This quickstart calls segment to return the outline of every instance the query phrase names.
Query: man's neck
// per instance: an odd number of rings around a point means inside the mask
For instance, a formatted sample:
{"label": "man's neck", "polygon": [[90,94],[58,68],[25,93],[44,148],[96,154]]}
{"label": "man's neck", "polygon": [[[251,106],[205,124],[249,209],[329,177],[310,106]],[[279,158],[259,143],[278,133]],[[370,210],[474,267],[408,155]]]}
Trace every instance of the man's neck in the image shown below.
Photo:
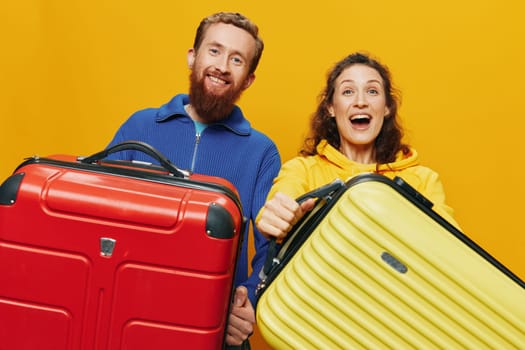
{"label": "man's neck", "polygon": [[185,111],[186,111],[192,120],[205,124],[207,124],[207,122],[201,118],[199,116],[191,105],[192,104],[188,104],[184,106]]}

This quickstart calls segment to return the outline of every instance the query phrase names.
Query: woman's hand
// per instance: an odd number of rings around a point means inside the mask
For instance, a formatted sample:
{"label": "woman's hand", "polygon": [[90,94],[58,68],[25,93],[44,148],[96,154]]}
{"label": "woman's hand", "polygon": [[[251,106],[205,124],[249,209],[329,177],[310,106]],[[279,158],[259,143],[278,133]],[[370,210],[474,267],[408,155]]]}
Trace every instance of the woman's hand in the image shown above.
{"label": "woman's hand", "polygon": [[278,240],[282,240],[286,236],[293,226],[296,223],[303,217],[305,213],[312,209],[315,203],[315,199],[311,198],[306,200],[300,204],[292,198],[285,194],[278,191],[272,198],[265,203],[264,208],[257,224],[258,230],[267,238],[274,237]]}

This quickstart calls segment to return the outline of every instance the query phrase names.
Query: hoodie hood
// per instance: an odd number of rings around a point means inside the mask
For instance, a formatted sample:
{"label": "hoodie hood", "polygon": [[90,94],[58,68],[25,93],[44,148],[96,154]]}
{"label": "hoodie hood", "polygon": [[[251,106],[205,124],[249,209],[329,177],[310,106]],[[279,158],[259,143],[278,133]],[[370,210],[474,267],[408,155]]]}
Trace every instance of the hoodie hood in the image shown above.
{"label": "hoodie hood", "polygon": [[[358,163],[349,159],[343,154],[332,146],[325,140],[322,140],[317,147],[318,156],[333,164],[341,169],[356,169],[356,173],[367,172],[377,172],[376,163],[366,164]],[[396,155],[396,160],[390,163],[379,165],[379,173],[387,171],[399,171],[419,164],[418,154],[415,149],[411,148],[408,154],[403,154],[400,150]]]}

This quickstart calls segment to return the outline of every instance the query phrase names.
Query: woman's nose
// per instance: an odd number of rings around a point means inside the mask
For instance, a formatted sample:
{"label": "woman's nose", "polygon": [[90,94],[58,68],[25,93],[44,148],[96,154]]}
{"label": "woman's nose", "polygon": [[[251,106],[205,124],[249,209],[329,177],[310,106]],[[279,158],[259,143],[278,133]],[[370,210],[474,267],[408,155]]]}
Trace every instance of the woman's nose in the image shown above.
{"label": "woman's nose", "polygon": [[355,105],[360,106],[366,106],[367,104],[367,100],[365,92],[358,92],[356,95],[355,102],[354,100]]}

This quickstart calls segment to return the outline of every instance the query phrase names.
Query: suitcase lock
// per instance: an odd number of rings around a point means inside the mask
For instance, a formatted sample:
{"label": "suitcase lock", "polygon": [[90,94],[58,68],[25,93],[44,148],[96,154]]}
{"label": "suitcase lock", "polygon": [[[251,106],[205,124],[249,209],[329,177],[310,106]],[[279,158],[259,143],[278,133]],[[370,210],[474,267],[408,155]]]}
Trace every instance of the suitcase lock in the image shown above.
{"label": "suitcase lock", "polygon": [[101,237],[100,240],[100,252],[101,256],[110,257],[112,256],[116,242],[116,240],[111,238]]}

